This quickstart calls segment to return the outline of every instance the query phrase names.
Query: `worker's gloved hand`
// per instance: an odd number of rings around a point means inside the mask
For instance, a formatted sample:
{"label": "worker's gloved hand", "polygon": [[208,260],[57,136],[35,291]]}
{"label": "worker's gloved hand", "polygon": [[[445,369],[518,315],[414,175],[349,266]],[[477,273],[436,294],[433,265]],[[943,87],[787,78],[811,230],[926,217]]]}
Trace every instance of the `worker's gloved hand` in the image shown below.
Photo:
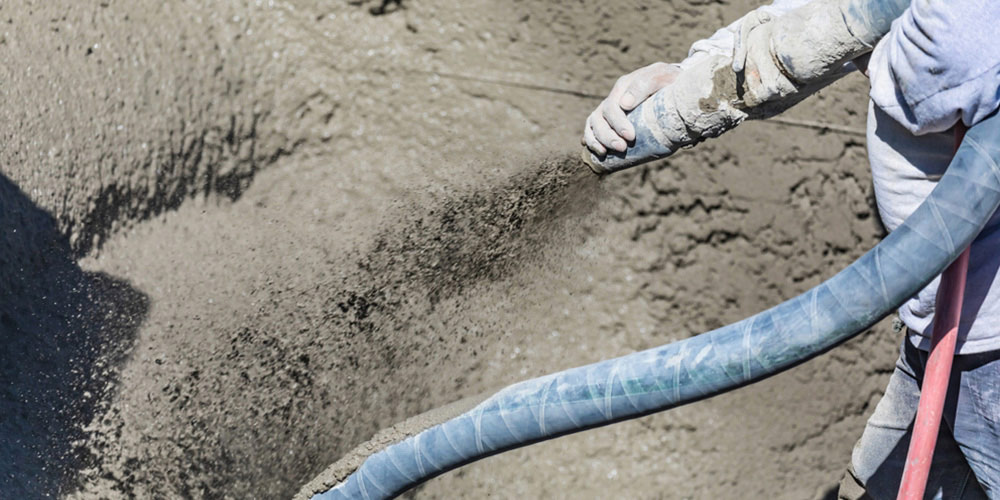
{"label": "worker's gloved hand", "polygon": [[744,17],[734,45],[732,68],[735,73],[743,76],[744,101],[748,106],[753,107],[766,102],[778,100],[797,92],[797,87],[784,73],[778,65],[772,53],[773,19],[768,13],[758,9]]}
{"label": "worker's gloved hand", "polygon": [[597,155],[605,155],[609,149],[621,152],[625,151],[629,142],[635,140],[635,129],[626,117],[626,112],[631,111],[650,96],[672,83],[680,71],[679,65],[660,62],[641,68],[619,78],[610,93],[588,117],[581,142]]}
{"label": "worker's gloved hand", "polygon": [[733,50],[733,61],[732,65],[734,72],[739,73],[744,70],[744,66],[748,53],[748,47],[747,42],[750,32],[773,19],[769,13],[761,9],[757,9],[746,14],[740,21],[739,32],[735,34]]}

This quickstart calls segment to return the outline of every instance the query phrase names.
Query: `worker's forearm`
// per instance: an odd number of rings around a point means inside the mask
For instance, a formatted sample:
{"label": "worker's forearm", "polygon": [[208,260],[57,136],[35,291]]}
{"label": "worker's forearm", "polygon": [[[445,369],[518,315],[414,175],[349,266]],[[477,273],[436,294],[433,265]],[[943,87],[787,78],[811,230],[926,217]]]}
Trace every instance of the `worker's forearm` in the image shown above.
{"label": "worker's forearm", "polygon": [[596,173],[609,173],[672,154],[679,149],[692,146],[705,139],[719,136],[747,119],[764,118],[778,114],[844,74],[842,70],[825,75],[778,99],[751,105],[744,99],[745,93],[732,67],[732,57],[718,55],[706,57],[680,74],[674,82],[645,101],[627,117],[635,129],[635,140],[624,153],[611,152],[599,158],[587,150],[584,158]]}
{"label": "worker's forearm", "polygon": [[733,55],[736,39],[740,35],[741,27],[747,22],[753,22],[752,17],[764,14],[776,18],[809,2],[811,0],[775,0],[769,5],[765,5],[746,14],[735,21],[713,33],[710,37],[696,41],[692,44],[686,58],[679,63],[682,69],[686,69],[698,63],[707,57],[717,55],[729,56]]}
{"label": "worker's forearm", "polygon": [[[903,0],[816,0],[776,18],[759,20],[752,30],[743,30],[735,66],[733,56],[715,55],[704,57],[684,70],[671,85],[661,90],[628,116],[637,132],[634,144],[623,153],[610,153],[602,157],[586,153],[585,158],[596,172],[610,172],[669,155],[679,149],[722,134],[747,119],[770,117],[783,111],[845,74],[848,62],[869,51],[877,40],[888,30],[891,20],[882,18],[894,12],[898,15],[905,7]],[[859,13],[861,6],[872,10]],[[869,16],[873,11],[883,17]]]}

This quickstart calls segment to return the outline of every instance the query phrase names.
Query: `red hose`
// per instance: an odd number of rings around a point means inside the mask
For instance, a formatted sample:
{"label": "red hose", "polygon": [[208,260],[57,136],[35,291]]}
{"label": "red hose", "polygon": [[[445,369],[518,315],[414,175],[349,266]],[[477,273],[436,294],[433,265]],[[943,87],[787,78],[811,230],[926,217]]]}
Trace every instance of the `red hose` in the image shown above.
{"label": "red hose", "polygon": [[[921,500],[924,494],[941,421],[955,349],[964,294],[969,256],[969,248],[964,251],[942,274],[937,294],[931,348],[926,365],[918,407],[909,448],[897,500]],[[960,121],[955,129],[956,150],[965,134],[966,128]]]}

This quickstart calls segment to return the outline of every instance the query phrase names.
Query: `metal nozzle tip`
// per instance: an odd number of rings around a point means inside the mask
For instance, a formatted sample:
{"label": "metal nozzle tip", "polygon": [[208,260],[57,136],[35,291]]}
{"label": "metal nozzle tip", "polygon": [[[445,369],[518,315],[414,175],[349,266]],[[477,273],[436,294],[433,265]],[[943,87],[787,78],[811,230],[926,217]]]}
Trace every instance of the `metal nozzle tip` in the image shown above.
{"label": "metal nozzle tip", "polygon": [[601,175],[608,173],[608,170],[606,169],[598,163],[597,159],[589,149],[584,148],[581,153],[581,158],[594,174]]}

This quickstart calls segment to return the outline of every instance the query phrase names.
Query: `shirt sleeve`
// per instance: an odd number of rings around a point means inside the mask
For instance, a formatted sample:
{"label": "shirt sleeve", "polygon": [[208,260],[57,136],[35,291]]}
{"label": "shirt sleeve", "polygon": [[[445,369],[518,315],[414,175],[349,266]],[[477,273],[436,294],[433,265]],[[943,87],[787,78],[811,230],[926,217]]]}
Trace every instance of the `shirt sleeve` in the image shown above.
{"label": "shirt sleeve", "polygon": [[[714,55],[724,55],[731,56],[735,45],[735,39],[739,34],[741,24],[746,16],[744,16],[727,26],[718,30],[709,38],[694,42],[689,50],[688,57],[680,63],[681,69],[686,69],[706,57]],[[778,17],[792,10],[808,3],[813,0],[776,0],[772,3],[761,7],[757,9],[766,12],[774,17]]]}
{"label": "shirt sleeve", "polygon": [[993,0],[915,0],[892,25],[890,32],[877,44],[870,61],[871,97],[875,104],[912,133],[919,135],[947,130],[961,119],[965,125],[972,126],[993,113],[1000,103],[1000,41],[997,29],[1000,24],[1000,2]]}

